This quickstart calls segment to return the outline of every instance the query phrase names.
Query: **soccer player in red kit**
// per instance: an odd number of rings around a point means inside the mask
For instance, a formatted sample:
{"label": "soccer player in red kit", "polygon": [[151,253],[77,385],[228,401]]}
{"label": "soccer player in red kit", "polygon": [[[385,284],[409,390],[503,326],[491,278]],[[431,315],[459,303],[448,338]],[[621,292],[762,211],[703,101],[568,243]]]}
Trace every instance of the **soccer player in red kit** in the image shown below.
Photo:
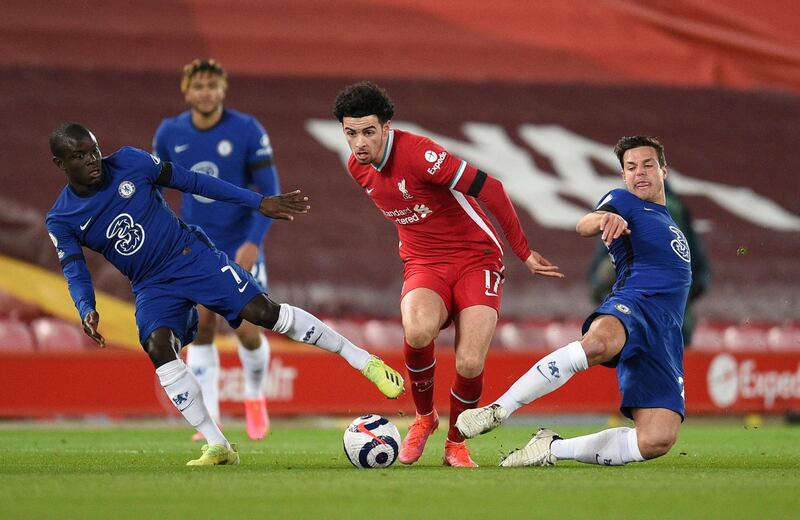
{"label": "soccer player in red kit", "polygon": [[404,263],[404,283],[401,295],[401,314],[404,331],[404,355],[411,382],[417,415],[400,447],[399,461],[410,465],[420,459],[428,437],[438,428],[439,418],[433,402],[433,391],[435,366],[434,341],[440,331],[452,322],[456,328],[456,378],[450,392],[450,422],[443,459],[445,466],[475,467],[463,438],[453,424],[463,410],[476,407],[481,395],[485,359],[497,321],[503,286],[503,249],[498,235],[478,203],[482,202],[499,222],[514,253],[535,274],[562,279],[559,269],[538,253],[530,249],[513,206],[500,182],[451,154],[429,138],[390,128],[394,107],[387,93],[372,82],[361,82],[347,87],[337,95],[333,112],[341,124],[352,153],[347,170],[387,219],[395,222],[400,240],[399,253]]}

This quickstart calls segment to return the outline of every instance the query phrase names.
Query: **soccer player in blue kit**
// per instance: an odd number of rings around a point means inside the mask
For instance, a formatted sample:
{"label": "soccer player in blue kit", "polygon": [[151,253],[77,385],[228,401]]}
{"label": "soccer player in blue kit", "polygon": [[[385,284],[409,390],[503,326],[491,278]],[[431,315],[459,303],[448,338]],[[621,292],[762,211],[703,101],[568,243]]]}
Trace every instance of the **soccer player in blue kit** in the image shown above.
{"label": "soccer player in blue kit", "polygon": [[[153,142],[154,153],[159,158],[198,172],[214,176],[243,188],[252,188],[266,196],[277,195],[280,189],[270,140],[266,131],[255,117],[223,107],[227,86],[227,75],[220,63],[212,59],[196,59],[183,68],[181,90],[190,109],[174,117],[165,118],[157,129]],[[201,227],[217,248],[246,270],[250,271],[264,290],[268,292],[263,242],[272,220],[247,207],[214,200],[191,193],[183,193],[180,216],[184,222]],[[270,349],[268,340],[256,325],[244,322],[235,332],[239,342],[238,353],[244,376],[244,401],[248,436],[254,440],[263,438],[270,428],[263,390],[268,372]],[[205,402],[214,420],[220,425],[219,394],[219,355],[214,340],[218,315],[200,305],[198,332],[194,342],[187,347],[186,361],[201,386]],[[202,436],[196,432],[194,440],[202,440]]]}
{"label": "soccer player in blue kit", "polygon": [[290,219],[309,210],[308,201],[298,190],[274,196],[263,195],[184,168],[135,148],[125,147],[103,158],[93,133],[78,123],[62,123],[50,134],[50,145],[54,164],[66,173],[68,182],[45,219],[85,333],[103,347],[105,340],[98,330],[99,320],[91,279],[81,246],[97,251],[129,278],[135,299],[139,341],[150,358],[162,387],[181,415],[207,439],[200,457],[187,465],[239,464],[239,454],[210,416],[197,381],[178,356],[180,349],[194,339],[198,324],[197,303],[223,316],[235,329],[244,320],[330,352],[338,353],[390,398],[395,398],[404,390],[402,376],[379,359],[355,345],[300,308],[273,302],[258,285],[252,275],[213,246],[201,229],[181,222],[163,201],[159,187],[169,187],[258,210],[269,218]]}
{"label": "soccer player in blue kit", "polygon": [[602,198],[594,211],[584,216],[576,225],[576,231],[583,237],[601,236],[614,262],[617,277],[611,293],[585,321],[582,338],[551,353],[537,362],[499,398],[489,406],[461,412],[456,425],[465,437],[470,438],[492,430],[519,408],[560,387],[576,373],[598,364],[616,368],[622,400],[620,411],[634,422],[635,428],[614,428],[575,438],[563,439],[550,429],[540,429],[524,447],[513,451],[501,461],[501,466],[549,466],[561,459],[571,459],[590,464],[617,465],[659,457],[667,453],[675,443],[684,414],[682,319],[691,282],[690,253],[686,238],[667,212],[664,185],[667,172],[664,148],[657,139],[647,136],[622,137],[613,149],[622,167],[621,173],[626,189],[614,189]]}

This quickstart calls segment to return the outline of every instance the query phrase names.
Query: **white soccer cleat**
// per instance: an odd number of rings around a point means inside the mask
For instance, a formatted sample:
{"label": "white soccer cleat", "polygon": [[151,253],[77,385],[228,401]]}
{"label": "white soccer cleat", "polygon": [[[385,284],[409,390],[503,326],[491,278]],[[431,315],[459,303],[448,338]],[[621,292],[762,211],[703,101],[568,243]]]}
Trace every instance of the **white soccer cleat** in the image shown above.
{"label": "white soccer cleat", "polygon": [[498,404],[494,404],[484,407],[464,410],[458,417],[455,426],[464,438],[472,438],[478,435],[486,433],[498,427],[509,415],[506,409]]}
{"label": "white soccer cleat", "polygon": [[506,457],[502,459],[499,465],[503,467],[549,466],[555,465],[558,459],[552,454],[550,447],[552,442],[557,439],[561,439],[560,435],[549,429],[541,428],[523,448],[511,451]]}

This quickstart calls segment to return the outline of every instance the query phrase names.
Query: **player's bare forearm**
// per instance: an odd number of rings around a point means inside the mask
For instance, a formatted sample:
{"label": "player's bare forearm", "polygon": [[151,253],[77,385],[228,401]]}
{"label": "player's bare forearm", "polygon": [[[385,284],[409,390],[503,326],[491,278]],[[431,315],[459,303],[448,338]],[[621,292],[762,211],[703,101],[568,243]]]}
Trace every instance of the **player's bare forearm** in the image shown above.
{"label": "player's bare forearm", "polygon": [[83,319],[82,324],[84,332],[94,341],[102,347],[105,347],[105,339],[98,331],[100,317],[98,311],[90,311]]}
{"label": "player's bare forearm", "polygon": [[294,215],[307,213],[310,208],[309,198],[303,195],[299,189],[294,191],[274,196],[266,196],[262,199],[259,207],[259,211],[266,216],[276,219],[293,220]]}
{"label": "player's bare forearm", "polygon": [[548,260],[536,251],[530,250],[530,254],[524,263],[531,273],[542,276],[558,278],[565,278],[564,274],[560,272],[559,267],[554,265]]}
{"label": "player's bare forearm", "polygon": [[631,233],[626,220],[621,216],[614,213],[603,211],[596,211],[583,216],[576,225],[576,231],[583,237],[592,237],[601,234],[602,241],[608,244],[619,237]]}

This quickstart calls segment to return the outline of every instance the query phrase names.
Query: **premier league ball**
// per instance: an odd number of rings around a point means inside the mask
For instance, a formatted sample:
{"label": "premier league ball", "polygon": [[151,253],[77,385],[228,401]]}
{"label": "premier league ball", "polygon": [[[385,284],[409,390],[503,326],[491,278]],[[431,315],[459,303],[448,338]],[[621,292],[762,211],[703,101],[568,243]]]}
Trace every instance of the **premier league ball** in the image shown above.
{"label": "premier league ball", "polygon": [[397,427],[384,417],[370,414],[362,416],[354,420],[344,432],[343,441],[344,452],[351,463],[357,468],[385,468],[391,466],[395,461],[398,455],[401,438]]}

